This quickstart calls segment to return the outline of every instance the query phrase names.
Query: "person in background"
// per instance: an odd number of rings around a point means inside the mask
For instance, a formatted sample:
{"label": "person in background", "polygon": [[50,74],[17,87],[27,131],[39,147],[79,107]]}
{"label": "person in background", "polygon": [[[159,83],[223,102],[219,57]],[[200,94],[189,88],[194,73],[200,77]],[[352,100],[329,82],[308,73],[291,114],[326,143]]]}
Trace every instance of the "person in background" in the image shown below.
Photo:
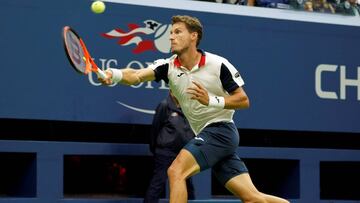
{"label": "person in background", "polygon": [[312,0],[308,0],[310,1],[306,1],[304,5],[304,10],[306,11],[313,12],[314,11],[313,8],[313,4]]}
{"label": "person in background", "polygon": [[[157,106],[155,115],[153,116],[152,129],[150,135],[150,149],[154,156],[154,169],[152,178],[149,185],[144,199],[144,203],[157,203],[165,190],[166,183],[168,179],[167,174],[167,170],[179,152],[185,144],[195,136],[190,127],[189,124],[184,115],[177,100],[170,91],[168,96]],[[195,199],[194,188],[190,177],[187,181],[187,190],[189,195],[189,199]]]}
{"label": "person in background", "polygon": [[360,12],[360,10],[359,6],[356,1],[357,0],[345,0],[345,1],[337,5],[336,9],[336,13],[342,14],[345,15],[355,16],[359,16]]}
{"label": "person in background", "polygon": [[312,0],[313,4],[313,11],[323,13],[333,13],[331,14],[335,13],[335,10],[331,4],[326,1],[328,0]]}

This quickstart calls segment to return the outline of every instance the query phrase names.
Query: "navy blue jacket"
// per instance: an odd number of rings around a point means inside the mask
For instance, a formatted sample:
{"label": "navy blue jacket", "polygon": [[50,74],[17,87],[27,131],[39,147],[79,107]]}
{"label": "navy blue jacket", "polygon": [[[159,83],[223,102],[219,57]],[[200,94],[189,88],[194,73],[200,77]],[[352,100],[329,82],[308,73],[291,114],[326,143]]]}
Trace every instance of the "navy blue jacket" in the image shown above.
{"label": "navy blue jacket", "polygon": [[176,104],[170,95],[165,99],[157,106],[155,115],[154,116],[152,124],[152,128],[150,138],[150,149],[152,153],[160,153],[162,154],[167,153],[171,153],[171,155],[176,155],[188,141],[194,137],[194,134],[191,129],[188,122],[180,108],[177,107]]}

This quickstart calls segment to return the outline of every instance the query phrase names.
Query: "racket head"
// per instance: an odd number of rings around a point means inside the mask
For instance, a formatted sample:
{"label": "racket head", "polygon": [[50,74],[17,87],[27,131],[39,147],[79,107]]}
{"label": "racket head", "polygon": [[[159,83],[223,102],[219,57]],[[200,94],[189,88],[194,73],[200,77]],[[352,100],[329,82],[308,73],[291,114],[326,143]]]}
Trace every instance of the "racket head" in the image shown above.
{"label": "racket head", "polygon": [[84,48],[82,46],[81,39],[79,35],[77,34],[75,30],[68,26],[63,27],[63,42],[66,55],[70,63],[74,69],[78,72],[83,74],[87,74],[88,73],[86,61],[86,56],[84,52]]}

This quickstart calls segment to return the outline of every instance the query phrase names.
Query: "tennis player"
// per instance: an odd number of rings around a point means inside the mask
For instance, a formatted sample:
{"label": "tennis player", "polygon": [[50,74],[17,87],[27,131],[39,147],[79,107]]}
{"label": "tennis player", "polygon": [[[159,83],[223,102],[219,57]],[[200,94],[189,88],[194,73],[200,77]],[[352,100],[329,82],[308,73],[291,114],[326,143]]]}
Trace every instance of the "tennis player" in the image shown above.
{"label": "tennis player", "polygon": [[235,154],[239,143],[239,134],[233,120],[234,109],[245,109],[249,107],[249,100],[243,88],[244,82],[240,74],[232,64],[223,57],[197,49],[203,34],[201,22],[196,18],[188,16],[173,16],[170,36],[172,57],[158,60],[144,69],[134,69],[130,68],[120,69],[110,69],[105,72],[109,77],[105,80],[99,79],[105,84],[119,83],[130,85],[153,80],[158,81],[163,80],[168,83],[171,90],[176,97],[196,136],[180,152],[169,168],[168,172],[170,187],[170,203],[187,201],[186,179],[204,170],[211,168],[216,176],[225,187],[245,203],[288,203],[287,200],[260,192],[253,184],[248,171],[243,161]]}

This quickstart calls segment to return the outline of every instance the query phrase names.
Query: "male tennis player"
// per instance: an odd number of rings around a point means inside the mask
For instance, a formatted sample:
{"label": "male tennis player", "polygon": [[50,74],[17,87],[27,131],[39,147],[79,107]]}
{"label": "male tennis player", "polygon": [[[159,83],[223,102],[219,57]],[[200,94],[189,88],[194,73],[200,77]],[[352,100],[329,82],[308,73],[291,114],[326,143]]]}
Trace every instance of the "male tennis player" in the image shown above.
{"label": "male tennis player", "polygon": [[168,173],[170,185],[170,203],[187,202],[187,193],[185,180],[189,177],[206,169],[211,168],[222,184],[235,195],[241,199],[243,203],[288,203],[287,200],[259,192],[253,184],[245,165],[235,152],[239,143],[239,137],[237,129],[232,119],[235,109],[244,109],[249,107],[249,100],[243,88],[244,82],[241,76],[234,66],[226,59],[217,55],[203,51],[197,48],[202,37],[202,26],[198,19],[190,16],[173,16],[170,37],[172,51],[174,55],[167,59],[158,60],[144,69],[113,69],[107,70],[108,79],[101,81],[105,84],[120,83],[130,85],[153,80],[159,81],[163,80],[168,83],[171,90],[178,100],[184,113],[196,135],[180,152],[169,168]]}

